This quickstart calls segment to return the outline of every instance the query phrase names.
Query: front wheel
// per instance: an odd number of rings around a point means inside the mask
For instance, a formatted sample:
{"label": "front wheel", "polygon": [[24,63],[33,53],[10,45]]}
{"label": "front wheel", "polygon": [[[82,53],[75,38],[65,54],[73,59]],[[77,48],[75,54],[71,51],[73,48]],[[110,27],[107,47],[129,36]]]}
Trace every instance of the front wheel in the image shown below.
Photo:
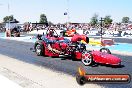
{"label": "front wheel", "polygon": [[87,66],[94,64],[93,63],[93,59],[92,54],[88,53],[90,52],[86,52],[82,54],[82,60],[81,60],[84,65]]}
{"label": "front wheel", "polygon": [[37,44],[35,48],[35,49],[37,56],[42,56],[43,54],[43,46],[41,44]]}

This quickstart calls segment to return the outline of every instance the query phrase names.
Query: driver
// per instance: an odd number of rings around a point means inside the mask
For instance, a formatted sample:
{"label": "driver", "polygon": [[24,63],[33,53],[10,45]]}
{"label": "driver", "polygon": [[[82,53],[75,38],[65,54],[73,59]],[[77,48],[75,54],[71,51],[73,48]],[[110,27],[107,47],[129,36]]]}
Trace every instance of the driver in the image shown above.
{"label": "driver", "polygon": [[48,33],[47,34],[48,39],[47,46],[48,48],[51,52],[60,54],[64,52],[62,52],[56,49],[52,48],[52,44],[54,44],[56,42],[57,38],[55,36],[54,29],[52,28],[50,28]]}
{"label": "driver", "polygon": [[52,30],[51,29],[47,35],[49,37],[54,37],[54,31]]}

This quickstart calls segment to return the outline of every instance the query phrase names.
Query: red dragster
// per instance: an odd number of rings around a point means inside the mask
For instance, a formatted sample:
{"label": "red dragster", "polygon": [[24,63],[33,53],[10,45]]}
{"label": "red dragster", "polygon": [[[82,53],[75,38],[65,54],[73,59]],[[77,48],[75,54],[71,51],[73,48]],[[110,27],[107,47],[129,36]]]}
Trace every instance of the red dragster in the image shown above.
{"label": "red dragster", "polygon": [[71,39],[71,41],[68,39],[63,37],[59,37],[59,36],[55,30],[53,29],[48,29],[46,33],[46,35],[43,35],[39,36],[38,34],[38,41],[36,41],[34,47],[35,51],[38,56],[43,55],[43,56],[58,57],[61,55],[67,56],[71,58],[69,59],[76,60],[81,60],[83,64],[87,66],[92,64],[96,62],[97,63],[107,64],[114,65],[120,65],[121,61],[121,59],[111,54],[109,49],[105,48],[101,48],[100,51],[87,51],[86,48],[85,44],[83,44],[79,41],[83,40],[88,43],[89,42],[89,38],[84,35],[80,35],[78,34],[74,35]]}

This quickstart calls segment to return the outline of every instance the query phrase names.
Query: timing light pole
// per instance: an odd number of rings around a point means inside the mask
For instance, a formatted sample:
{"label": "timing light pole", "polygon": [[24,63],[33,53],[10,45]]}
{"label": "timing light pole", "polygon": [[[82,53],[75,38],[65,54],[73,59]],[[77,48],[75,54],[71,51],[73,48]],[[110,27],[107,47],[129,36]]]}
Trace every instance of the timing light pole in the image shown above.
{"label": "timing light pole", "polygon": [[100,23],[101,29],[101,39],[102,41],[102,36],[103,32],[102,34],[103,30],[103,24],[104,18],[101,17],[101,20],[98,20],[102,23]]}
{"label": "timing light pole", "polygon": [[[8,2],[8,14],[10,17],[10,6]],[[10,29],[10,19],[7,20],[9,20],[8,29],[9,31]]]}

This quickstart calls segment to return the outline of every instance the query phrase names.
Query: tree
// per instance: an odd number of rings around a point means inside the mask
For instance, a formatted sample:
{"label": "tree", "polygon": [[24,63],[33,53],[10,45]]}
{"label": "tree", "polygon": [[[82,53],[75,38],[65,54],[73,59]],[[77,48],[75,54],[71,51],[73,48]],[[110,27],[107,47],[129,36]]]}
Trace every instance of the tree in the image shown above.
{"label": "tree", "polygon": [[113,20],[112,21],[111,16],[105,16],[104,21],[104,26],[108,28],[110,24],[111,24]]}
{"label": "tree", "polygon": [[130,21],[129,22],[130,18],[128,17],[123,17],[122,19],[122,23],[129,23]]}
{"label": "tree", "polygon": [[14,19],[13,15],[9,15],[11,16],[7,16],[3,18],[3,22],[7,22],[15,20]]}
{"label": "tree", "polygon": [[47,20],[47,18],[45,14],[41,14],[40,17],[40,19],[39,23],[46,23],[44,24],[48,23]]}
{"label": "tree", "polygon": [[104,24],[111,24],[113,20],[112,21],[111,16],[105,16],[104,20]]}
{"label": "tree", "polygon": [[98,15],[96,14],[95,13],[91,19],[90,23],[93,27],[94,26],[98,24]]}

